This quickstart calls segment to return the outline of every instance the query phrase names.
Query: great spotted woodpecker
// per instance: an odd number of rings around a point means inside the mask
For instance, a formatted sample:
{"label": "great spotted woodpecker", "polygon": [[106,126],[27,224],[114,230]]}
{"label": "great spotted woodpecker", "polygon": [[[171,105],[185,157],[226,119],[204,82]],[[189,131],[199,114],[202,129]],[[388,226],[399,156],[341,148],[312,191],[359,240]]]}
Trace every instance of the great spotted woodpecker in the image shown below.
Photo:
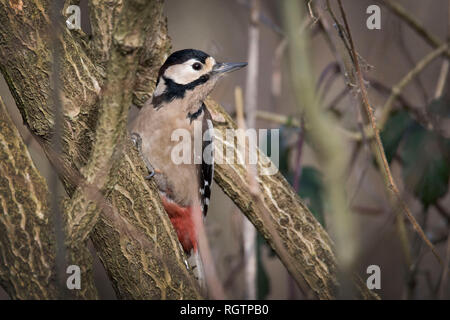
{"label": "great spotted woodpecker", "polygon": [[[209,94],[222,76],[247,65],[246,63],[218,63],[213,57],[199,50],[186,49],[172,53],[159,70],[156,87],[152,97],[143,106],[131,126],[132,139],[134,139],[151,174],[147,178],[154,177],[160,191],[162,202],[177,233],[179,241],[187,254],[197,251],[197,234],[193,217],[195,204],[201,208],[203,215],[207,213],[214,171],[212,140],[212,121],[211,116],[203,101]],[[177,164],[173,158],[175,146],[179,147],[180,141],[173,141],[172,136],[175,130],[181,129],[190,133],[190,139],[181,142],[186,144],[182,150],[192,152],[189,161]],[[195,161],[198,154],[195,149],[195,128],[201,128],[201,161]],[[203,153],[209,149],[209,156]]]}

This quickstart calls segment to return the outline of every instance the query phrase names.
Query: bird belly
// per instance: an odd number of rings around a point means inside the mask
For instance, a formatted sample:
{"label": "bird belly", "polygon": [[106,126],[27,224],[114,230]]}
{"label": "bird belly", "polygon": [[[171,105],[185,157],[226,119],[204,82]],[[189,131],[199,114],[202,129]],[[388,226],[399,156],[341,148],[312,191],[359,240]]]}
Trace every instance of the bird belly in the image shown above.
{"label": "bird belly", "polygon": [[[132,130],[140,135],[142,139],[142,150],[144,155],[150,162],[155,170],[155,180],[160,190],[165,193],[168,198],[178,204],[185,207],[192,206],[195,199],[197,199],[199,187],[198,183],[197,166],[194,162],[194,122],[192,122],[186,117],[186,113],[180,108],[169,105],[165,105],[161,109],[156,110],[151,106],[146,107],[139,112],[148,112],[148,115],[139,116],[137,121]],[[186,150],[189,157],[187,163],[176,163],[177,152],[173,152],[174,148]],[[172,141],[172,136],[175,130],[182,130],[186,133],[189,133],[188,139],[184,136],[177,141]],[[146,124],[138,120],[140,119],[147,119]],[[153,128],[148,125],[148,123],[157,124]],[[195,121],[201,121],[201,118]]]}

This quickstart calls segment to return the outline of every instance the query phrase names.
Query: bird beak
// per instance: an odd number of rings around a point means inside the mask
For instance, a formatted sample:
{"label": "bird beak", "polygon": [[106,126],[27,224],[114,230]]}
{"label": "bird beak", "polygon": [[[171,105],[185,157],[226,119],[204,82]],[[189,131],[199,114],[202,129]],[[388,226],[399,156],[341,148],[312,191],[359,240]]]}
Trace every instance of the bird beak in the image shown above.
{"label": "bird beak", "polygon": [[248,65],[246,64],[248,63],[216,63],[213,68],[212,71],[213,74],[223,74],[231,72],[242,68]]}

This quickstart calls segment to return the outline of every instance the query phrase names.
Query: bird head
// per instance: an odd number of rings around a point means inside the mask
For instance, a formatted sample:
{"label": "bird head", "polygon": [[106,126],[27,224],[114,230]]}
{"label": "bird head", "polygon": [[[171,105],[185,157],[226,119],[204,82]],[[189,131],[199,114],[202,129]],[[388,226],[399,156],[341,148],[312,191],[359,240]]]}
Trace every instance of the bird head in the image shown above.
{"label": "bird head", "polygon": [[157,108],[161,103],[171,101],[175,99],[185,99],[187,104],[194,104],[204,100],[210,93],[219,79],[231,72],[246,66],[248,63],[222,63],[218,62],[211,56],[199,50],[189,49],[184,49],[173,53],[170,55],[160,69],[158,74],[157,85],[153,95],[153,105]]}

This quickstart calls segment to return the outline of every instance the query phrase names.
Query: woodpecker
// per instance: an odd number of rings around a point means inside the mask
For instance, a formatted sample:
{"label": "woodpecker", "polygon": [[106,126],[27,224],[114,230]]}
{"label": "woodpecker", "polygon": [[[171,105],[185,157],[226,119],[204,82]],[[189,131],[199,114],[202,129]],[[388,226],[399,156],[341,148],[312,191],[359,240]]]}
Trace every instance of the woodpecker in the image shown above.
{"label": "woodpecker", "polygon": [[[163,205],[177,233],[178,238],[184,250],[189,256],[191,252],[198,252],[197,231],[193,220],[194,208],[199,206],[205,218],[208,208],[214,171],[212,131],[213,127],[211,115],[203,102],[213,89],[219,79],[230,72],[244,67],[248,63],[219,63],[211,56],[199,50],[186,49],[172,53],[159,70],[156,87],[152,96],[144,105],[131,125],[131,136],[137,146],[150,173],[146,178],[154,178],[159,189]],[[173,150],[181,141],[173,141],[172,136],[173,132],[180,129],[190,133],[190,139],[182,141],[191,154],[189,163],[175,163],[173,156]],[[202,137],[200,161],[196,161],[198,154],[195,149],[195,128],[200,128]],[[209,150],[209,160],[204,155],[205,150]]]}

